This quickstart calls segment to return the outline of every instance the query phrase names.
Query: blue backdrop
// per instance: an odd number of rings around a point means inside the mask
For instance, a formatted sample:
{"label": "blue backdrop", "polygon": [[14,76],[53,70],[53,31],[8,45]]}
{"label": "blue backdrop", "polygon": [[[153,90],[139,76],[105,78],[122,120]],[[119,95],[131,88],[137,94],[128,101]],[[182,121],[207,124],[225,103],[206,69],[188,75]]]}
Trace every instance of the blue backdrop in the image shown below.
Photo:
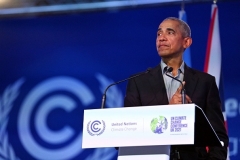
{"label": "blue backdrop", "polygon": [[[111,83],[125,78],[136,72],[144,71],[149,67],[154,67],[160,62],[155,45],[156,33],[159,23],[165,18],[171,16],[178,17],[179,5],[170,5],[172,6],[145,7],[120,10],[113,10],[98,12],[90,12],[70,14],[8,18],[0,19],[0,123],[0,159],[38,159],[51,160],[56,159],[107,160],[116,159],[117,153],[114,148],[90,149],[81,149],[83,109],[99,108],[101,104],[101,99],[104,88]],[[240,111],[239,104],[240,99],[239,92],[240,85],[238,81],[240,75],[238,62],[240,58],[239,52],[240,48],[238,37],[240,37],[240,27],[239,1],[218,2],[222,53],[222,65],[224,80],[224,101],[226,109],[230,140],[230,154],[232,160],[240,159],[238,152],[240,130],[238,124]],[[187,4],[185,9],[188,17],[188,22],[192,30],[193,43],[191,47],[192,67],[203,71],[211,12],[211,3],[197,3],[195,4]],[[111,88],[108,93],[106,107],[122,107],[126,83]]]}

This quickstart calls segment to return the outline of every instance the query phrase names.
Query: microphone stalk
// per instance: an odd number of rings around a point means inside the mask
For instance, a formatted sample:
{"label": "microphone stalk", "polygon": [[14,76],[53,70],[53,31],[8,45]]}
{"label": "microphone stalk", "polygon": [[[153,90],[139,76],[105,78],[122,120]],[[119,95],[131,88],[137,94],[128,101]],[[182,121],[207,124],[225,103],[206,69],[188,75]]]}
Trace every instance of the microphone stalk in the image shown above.
{"label": "microphone stalk", "polygon": [[148,68],[145,72],[135,75],[125,79],[121,80],[117,82],[115,82],[111,84],[108,86],[107,87],[104,92],[102,98],[101,109],[105,108],[106,96],[107,91],[111,86],[116,85],[123,82],[137,77],[150,72],[151,68]]}
{"label": "microphone stalk", "polygon": [[176,78],[172,76],[167,74],[168,72],[172,72],[173,70],[173,68],[171,67],[169,67],[166,72],[166,75],[171,78],[179,82],[180,84],[181,82],[182,87],[181,94],[182,100],[182,104],[185,104],[186,102],[185,95],[186,97],[186,92],[184,86],[182,82]]}

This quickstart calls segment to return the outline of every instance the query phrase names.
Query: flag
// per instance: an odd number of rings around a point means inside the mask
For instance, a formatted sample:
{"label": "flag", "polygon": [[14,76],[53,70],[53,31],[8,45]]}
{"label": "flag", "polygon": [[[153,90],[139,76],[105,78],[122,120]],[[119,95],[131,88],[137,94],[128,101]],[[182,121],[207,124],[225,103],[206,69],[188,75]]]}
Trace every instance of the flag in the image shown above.
{"label": "flag", "polygon": [[214,76],[215,76],[217,85],[219,87],[220,82],[221,66],[221,55],[220,36],[219,32],[218,13],[218,9],[216,4],[213,4],[212,7],[212,13],[209,31],[207,47],[205,63],[204,68],[204,72],[206,72]]}
{"label": "flag", "polygon": [[[220,33],[219,29],[218,12],[218,8],[216,4],[213,4],[212,7],[211,19],[209,31],[207,47],[205,63],[204,68],[204,72],[206,72],[214,76],[216,80],[216,83],[219,89],[220,93],[221,99],[224,99],[223,92],[223,83],[221,73],[221,50]],[[222,110],[224,118],[225,124],[226,130],[227,128],[227,121],[225,111],[225,107],[223,102],[222,104]],[[227,159],[229,160],[229,153]]]}
{"label": "flag", "polygon": [[[185,63],[190,67],[192,66],[191,63],[191,59],[190,48],[187,48],[184,53],[183,58]],[[179,13],[179,19],[180,19],[187,23],[187,16],[185,11],[184,10],[180,10]]]}

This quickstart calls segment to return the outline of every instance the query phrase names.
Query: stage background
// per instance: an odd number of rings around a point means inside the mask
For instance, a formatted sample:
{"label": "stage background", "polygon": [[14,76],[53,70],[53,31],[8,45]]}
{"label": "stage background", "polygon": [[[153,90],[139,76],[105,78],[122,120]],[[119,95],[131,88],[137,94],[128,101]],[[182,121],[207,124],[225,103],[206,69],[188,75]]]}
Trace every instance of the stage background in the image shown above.
{"label": "stage background", "polygon": [[[116,159],[117,153],[114,148],[91,149],[81,150],[81,142],[83,109],[100,108],[103,89],[110,83],[126,78],[137,72],[144,71],[149,67],[154,67],[160,62],[155,45],[156,33],[159,23],[165,18],[171,16],[178,17],[179,5],[165,5],[161,6],[144,7],[118,10],[38,16],[25,16],[0,19],[0,119],[0,150],[3,156],[13,159],[37,159],[52,160],[56,159],[107,160]],[[224,82],[224,102],[226,109],[229,135],[230,139],[230,160],[240,160],[239,149],[239,139],[240,131],[239,125],[240,109],[239,105],[240,97],[239,91],[240,85],[239,81],[240,75],[239,68],[240,50],[239,40],[240,34],[240,16],[239,11],[240,1],[218,2],[222,58],[222,67]],[[206,2],[204,3],[187,4],[185,8],[188,18],[188,22],[192,30],[193,43],[191,47],[192,61],[192,67],[203,71],[210,20],[212,3]],[[126,82],[112,88],[109,92],[106,107],[122,107]]]}

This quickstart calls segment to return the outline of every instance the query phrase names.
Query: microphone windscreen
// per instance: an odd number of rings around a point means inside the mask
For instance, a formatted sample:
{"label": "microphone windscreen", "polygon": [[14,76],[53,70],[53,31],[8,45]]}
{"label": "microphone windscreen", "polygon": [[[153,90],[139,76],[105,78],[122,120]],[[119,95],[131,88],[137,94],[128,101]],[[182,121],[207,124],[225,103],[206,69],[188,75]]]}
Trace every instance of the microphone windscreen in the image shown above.
{"label": "microphone windscreen", "polygon": [[170,66],[167,70],[167,72],[172,72],[173,70],[172,66],[171,68]]}

